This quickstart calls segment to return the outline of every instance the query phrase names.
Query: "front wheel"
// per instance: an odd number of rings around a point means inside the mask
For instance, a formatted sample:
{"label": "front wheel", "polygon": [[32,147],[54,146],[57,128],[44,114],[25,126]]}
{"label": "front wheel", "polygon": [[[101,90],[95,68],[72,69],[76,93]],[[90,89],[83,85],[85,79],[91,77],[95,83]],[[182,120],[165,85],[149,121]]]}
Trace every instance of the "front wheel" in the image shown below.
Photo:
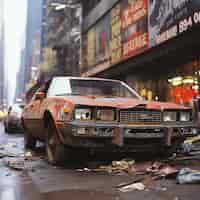
{"label": "front wheel", "polygon": [[55,126],[53,121],[49,119],[47,127],[46,145],[46,150],[47,158],[49,163],[55,165],[63,165],[69,158],[69,149],[62,144],[59,139],[58,136],[57,130]]}
{"label": "front wheel", "polygon": [[36,146],[36,144],[37,140],[31,135],[27,129],[24,129],[24,143],[25,149],[29,149],[34,150],[34,149]]}

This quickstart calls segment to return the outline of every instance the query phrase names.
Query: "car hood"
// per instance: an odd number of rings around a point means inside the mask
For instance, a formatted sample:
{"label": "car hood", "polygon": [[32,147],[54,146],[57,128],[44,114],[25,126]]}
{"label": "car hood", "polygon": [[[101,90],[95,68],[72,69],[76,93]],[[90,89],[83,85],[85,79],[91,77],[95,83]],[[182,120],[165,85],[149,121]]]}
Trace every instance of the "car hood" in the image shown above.
{"label": "car hood", "polygon": [[97,106],[113,107],[121,109],[125,109],[138,107],[142,107],[148,109],[155,109],[159,110],[168,109],[188,109],[188,107],[186,107],[172,103],[165,102],[151,101],[146,101],[138,99],[130,98],[118,98],[120,97],[112,98],[105,97],[87,96],[69,96],[64,98],[66,99],[64,100],[70,101],[72,104],[77,105]]}

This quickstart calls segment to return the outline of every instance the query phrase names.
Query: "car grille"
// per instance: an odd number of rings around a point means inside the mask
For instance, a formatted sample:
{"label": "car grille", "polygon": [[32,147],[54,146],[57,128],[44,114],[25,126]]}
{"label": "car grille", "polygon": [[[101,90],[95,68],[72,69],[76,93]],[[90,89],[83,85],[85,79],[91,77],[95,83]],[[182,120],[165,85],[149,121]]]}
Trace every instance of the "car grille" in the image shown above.
{"label": "car grille", "polygon": [[160,111],[143,110],[135,111],[137,110],[123,110],[125,111],[120,111],[120,122],[123,123],[160,123],[162,118],[161,113]]}

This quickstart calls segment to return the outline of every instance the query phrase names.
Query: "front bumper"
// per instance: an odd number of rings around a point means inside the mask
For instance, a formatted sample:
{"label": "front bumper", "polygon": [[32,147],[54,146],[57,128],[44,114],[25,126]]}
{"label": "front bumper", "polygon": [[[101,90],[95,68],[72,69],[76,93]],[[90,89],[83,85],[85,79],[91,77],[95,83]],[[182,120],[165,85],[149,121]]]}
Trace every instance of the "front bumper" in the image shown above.
{"label": "front bumper", "polygon": [[73,122],[67,123],[62,122],[58,122],[57,124],[64,140],[64,144],[71,146],[71,147],[95,149],[106,151],[127,151],[131,152],[146,151],[152,151],[165,146],[171,146],[177,141],[181,142],[185,140],[184,139],[192,134],[193,123],[177,124],[173,126],[169,124],[161,125],[130,125],[122,124],[120,125],[116,124],[94,123]]}

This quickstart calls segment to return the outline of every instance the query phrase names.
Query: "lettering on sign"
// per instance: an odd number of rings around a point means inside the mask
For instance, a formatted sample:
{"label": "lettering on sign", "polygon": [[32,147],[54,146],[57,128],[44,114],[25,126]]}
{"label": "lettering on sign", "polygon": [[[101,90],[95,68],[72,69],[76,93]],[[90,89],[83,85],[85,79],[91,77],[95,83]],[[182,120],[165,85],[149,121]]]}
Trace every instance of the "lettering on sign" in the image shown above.
{"label": "lettering on sign", "polygon": [[148,34],[146,33],[142,33],[144,34],[138,34],[137,36],[133,37],[134,38],[130,40],[123,45],[123,52],[125,57],[130,57],[134,51],[135,53],[136,51],[145,47],[148,45]]}

